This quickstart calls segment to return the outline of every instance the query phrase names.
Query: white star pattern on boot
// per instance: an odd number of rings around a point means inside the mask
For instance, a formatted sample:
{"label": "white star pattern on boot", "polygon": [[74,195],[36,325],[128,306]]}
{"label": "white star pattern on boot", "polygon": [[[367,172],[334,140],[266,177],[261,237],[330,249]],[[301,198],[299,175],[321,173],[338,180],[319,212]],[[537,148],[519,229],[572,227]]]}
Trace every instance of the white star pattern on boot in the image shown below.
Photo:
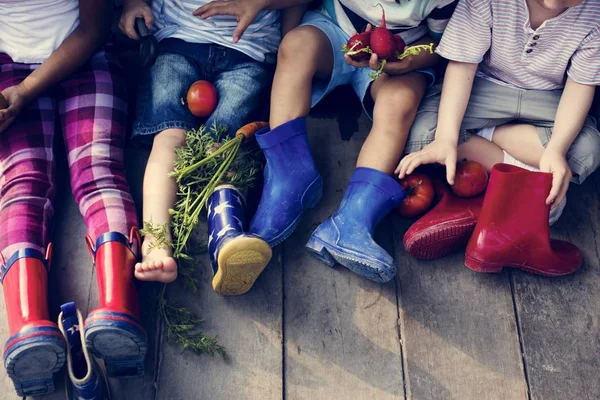
{"label": "white star pattern on boot", "polygon": [[225,201],[214,208],[214,216],[222,214],[225,210],[231,208],[231,209],[235,208],[231,205],[230,206],[228,201]]}
{"label": "white star pattern on boot", "polygon": [[226,226],[217,233],[217,238],[221,238],[223,236],[229,231],[236,230],[229,224],[226,225]]}
{"label": "white star pattern on boot", "polygon": [[234,197],[239,205],[241,206],[243,205],[241,199],[238,195],[232,195],[232,197]]}
{"label": "white star pattern on boot", "polygon": [[209,202],[208,206],[207,219],[209,219],[212,212],[212,202],[213,201]]}
{"label": "white star pattern on boot", "polygon": [[238,225],[240,230],[243,230],[243,226],[242,222],[238,217],[234,216],[231,217],[236,221]]}
{"label": "white star pattern on boot", "polygon": [[215,233],[213,232],[211,232],[208,238],[208,246],[209,248],[214,238],[213,234]]}

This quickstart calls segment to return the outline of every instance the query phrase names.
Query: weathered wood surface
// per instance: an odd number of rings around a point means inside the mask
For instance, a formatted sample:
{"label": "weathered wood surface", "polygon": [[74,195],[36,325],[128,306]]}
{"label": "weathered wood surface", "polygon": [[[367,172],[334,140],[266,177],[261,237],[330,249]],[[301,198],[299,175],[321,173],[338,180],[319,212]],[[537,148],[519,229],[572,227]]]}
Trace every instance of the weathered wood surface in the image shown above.
{"label": "weathered wood surface", "polygon": [[[409,223],[396,217],[384,220],[377,236],[397,258],[398,280],[383,286],[366,281],[340,267],[330,269],[305,252],[304,245],[314,227],[336,210],[354,168],[355,159],[370,125],[364,116],[357,119],[310,119],[310,137],[317,163],[325,179],[325,198],[318,208],[310,212],[290,240],[275,252],[275,258],[249,294],[236,298],[221,298],[210,287],[211,274],[206,256],[198,273],[201,284],[199,294],[188,294],[176,283],[168,292],[206,319],[203,329],[219,338],[230,354],[229,360],[191,355],[165,343],[164,332],[156,328],[154,300],[157,285],[140,285],[144,323],[149,332],[150,347],[145,378],[112,383],[114,399],[214,399],[388,399],[445,400],[516,399],[552,400],[600,398],[600,386],[597,373],[600,362],[600,267],[599,262],[600,174],[596,173],[582,187],[572,187],[565,215],[553,230],[553,236],[573,241],[582,248],[586,261],[581,271],[567,278],[550,279],[509,271],[496,275],[478,275],[464,268],[460,254],[435,262],[416,262],[402,251],[401,238]],[[50,276],[51,314],[55,319],[61,302],[75,300],[84,313],[96,306],[95,276],[82,238],[85,228],[62,172],[57,205],[55,258]],[[139,203],[146,151],[128,149],[128,171],[134,196]],[[2,371],[0,375],[0,400],[16,399],[11,382]],[[0,299],[0,341],[8,337],[3,303]],[[44,399],[63,399],[62,375],[56,379],[57,393]],[[360,131],[348,141],[340,141],[340,132],[345,138],[355,129]]]}
{"label": "weathered wood surface", "polygon": [[309,254],[304,248],[313,228],[326,219],[337,209],[355,165],[357,155],[368,128],[368,119],[362,118],[360,122],[361,133],[347,142],[340,141],[338,126],[333,120],[313,120],[309,122],[310,139],[317,166],[324,179],[324,199],[317,209],[307,215],[289,241],[284,244],[284,293],[285,377],[286,399],[404,399],[402,364],[398,339],[396,293],[394,282],[383,285],[364,280],[342,267],[331,269]]}
{"label": "weathered wood surface", "polygon": [[580,271],[570,276],[556,279],[546,278],[518,272],[512,273],[516,307],[522,338],[532,400],[600,399],[600,380],[598,376],[600,369],[600,239],[600,173],[596,173],[580,187],[573,185],[569,193],[569,200],[564,215],[552,229],[553,237],[577,244],[584,254],[584,264]]}

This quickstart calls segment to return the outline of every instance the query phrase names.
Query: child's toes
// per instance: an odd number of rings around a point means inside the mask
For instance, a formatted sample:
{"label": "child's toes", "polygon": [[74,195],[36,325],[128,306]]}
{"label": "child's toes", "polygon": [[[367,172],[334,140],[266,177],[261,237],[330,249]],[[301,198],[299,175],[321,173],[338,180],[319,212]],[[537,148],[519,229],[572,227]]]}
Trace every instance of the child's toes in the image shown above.
{"label": "child's toes", "polygon": [[163,266],[163,261],[161,260],[158,260],[154,261],[154,269],[158,271],[162,270]]}
{"label": "child's toes", "polygon": [[176,272],[177,270],[177,266],[176,261],[171,257],[169,257],[164,260],[163,271],[166,272]]}
{"label": "child's toes", "polygon": [[143,264],[139,262],[135,264],[135,268],[134,266],[136,272],[142,272],[143,270],[142,265]]}

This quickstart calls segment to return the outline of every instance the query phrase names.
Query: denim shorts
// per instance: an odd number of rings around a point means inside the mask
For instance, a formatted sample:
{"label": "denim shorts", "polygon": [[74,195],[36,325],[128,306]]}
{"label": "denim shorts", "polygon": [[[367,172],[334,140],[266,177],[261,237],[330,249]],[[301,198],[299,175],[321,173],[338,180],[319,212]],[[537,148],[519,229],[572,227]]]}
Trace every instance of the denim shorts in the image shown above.
{"label": "denim shorts", "polygon": [[[176,39],[165,39],[159,43],[159,53],[155,64],[144,71],[138,90],[135,119],[132,136],[135,141],[149,137],[166,129],[174,128],[187,129],[197,128],[203,123],[209,126],[214,123],[227,126],[231,134],[248,122],[254,112],[260,105],[261,94],[271,85],[273,73],[273,65],[257,61],[236,50],[216,45],[191,43]],[[182,102],[191,84],[198,80],[207,80],[212,82],[217,90],[218,104],[212,115],[206,120],[195,117]]]}
{"label": "denim shorts", "polygon": [[[360,68],[356,68],[346,63],[342,50],[342,46],[349,40],[349,36],[327,16],[317,11],[308,11],[302,22],[301,26],[313,26],[319,29],[327,36],[331,43],[333,51],[333,57],[334,63],[332,72],[329,80],[316,79],[313,81],[311,106],[313,107],[318,103],[328,94],[339,86],[350,84],[361,101],[368,116],[372,118],[372,102],[364,98],[373,80],[369,75],[373,71],[368,67]],[[434,84],[436,76],[433,69],[430,68],[416,71],[424,74],[428,81],[428,88]]]}

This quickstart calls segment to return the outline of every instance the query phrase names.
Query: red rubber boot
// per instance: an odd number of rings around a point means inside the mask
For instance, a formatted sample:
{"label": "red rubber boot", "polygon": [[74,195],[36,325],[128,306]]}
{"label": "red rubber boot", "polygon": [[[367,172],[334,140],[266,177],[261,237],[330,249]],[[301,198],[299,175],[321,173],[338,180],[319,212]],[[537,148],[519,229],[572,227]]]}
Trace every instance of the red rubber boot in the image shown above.
{"label": "red rubber boot", "polygon": [[144,375],[144,359],[146,351],[146,334],[139,320],[138,296],[134,281],[134,268],[137,261],[140,247],[140,238],[137,229],[133,228],[129,238],[117,232],[111,232],[101,235],[94,246],[92,239],[87,235],[86,239],[95,265],[99,296],[99,307],[88,314],[85,325],[85,339],[87,347],[96,356],[104,360],[108,376],[113,377],[134,377]]}
{"label": "red rubber boot", "polygon": [[464,198],[455,195],[447,184],[437,178],[434,182],[437,197],[439,201],[436,206],[413,224],[404,235],[403,243],[406,251],[417,259],[428,260],[437,259],[456,251],[465,247],[476,225],[483,202],[483,195],[471,198]]}
{"label": "red rubber boot", "polygon": [[48,267],[50,263],[52,245],[49,244],[45,258],[39,251],[29,248],[16,251],[6,263],[3,258],[0,274],[7,312],[10,336],[4,348],[4,365],[9,376],[12,380],[19,396],[36,396],[54,392],[53,374],[61,369],[65,361],[66,345],[56,324],[49,320],[48,305]]}
{"label": "red rubber boot", "polygon": [[570,274],[578,269],[582,262],[582,255],[578,248],[572,244],[564,241],[550,239],[549,222],[550,207],[544,203],[552,186],[552,175],[547,173],[533,172],[505,164],[496,164],[492,169],[491,175],[481,214],[474,232],[467,246],[465,265],[472,270],[479,272],[500,272],[503,267],[514,267],[525,271],[548,276],[557,276]]}

